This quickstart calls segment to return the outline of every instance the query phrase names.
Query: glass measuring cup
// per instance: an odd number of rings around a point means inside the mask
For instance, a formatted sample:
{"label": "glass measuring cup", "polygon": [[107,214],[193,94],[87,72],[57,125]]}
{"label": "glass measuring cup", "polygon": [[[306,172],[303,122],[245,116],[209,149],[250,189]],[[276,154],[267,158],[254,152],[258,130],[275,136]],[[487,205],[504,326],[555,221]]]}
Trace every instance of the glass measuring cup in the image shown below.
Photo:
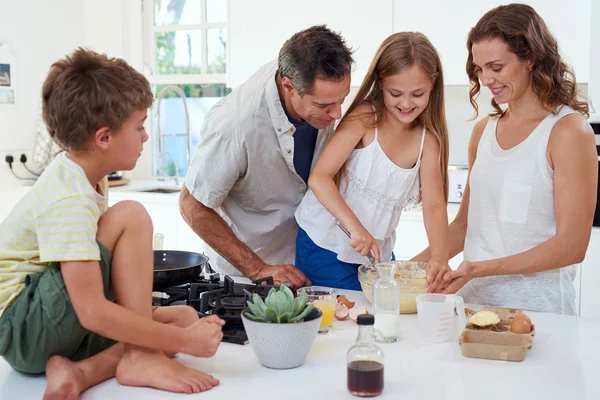
{"label": "glass measuring cup", "polygon": [[454,329],[458,320],[458,331],[462,330],[466,324],[466,319],[464,309],[464,302],[462,297],[454,295],[434,294],[423,294],[417,296],[416,300],[418,317],[418,327],[422,340],[435,343],[441,343],[451,340],[455,331]]}

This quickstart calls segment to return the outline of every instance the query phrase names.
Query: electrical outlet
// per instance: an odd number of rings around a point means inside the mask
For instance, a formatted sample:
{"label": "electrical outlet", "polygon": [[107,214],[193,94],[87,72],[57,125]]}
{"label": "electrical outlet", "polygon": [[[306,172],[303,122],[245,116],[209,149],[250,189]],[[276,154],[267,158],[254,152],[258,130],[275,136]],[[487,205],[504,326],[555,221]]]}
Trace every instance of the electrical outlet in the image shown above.
{"label": "electrical outlet", "polygon": [[14,161],[14,160],[13,156],[9,154],[10,155],[6,155],[5,159],[6,163],[8,163],[10,167]]}
{"label": "electrical outlet", "polygon": [[23,152],[20,156],[20,161],[21,163],[25,163],[27,162],[27,158],[25,154]]}

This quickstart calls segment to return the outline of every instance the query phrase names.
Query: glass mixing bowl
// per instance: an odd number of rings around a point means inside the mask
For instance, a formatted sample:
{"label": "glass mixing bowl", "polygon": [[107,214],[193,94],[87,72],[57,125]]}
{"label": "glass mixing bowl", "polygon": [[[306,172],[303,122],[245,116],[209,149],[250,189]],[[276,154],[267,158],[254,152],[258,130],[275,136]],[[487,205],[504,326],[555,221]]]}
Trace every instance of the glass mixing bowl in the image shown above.
{"label": "glass mixing bowl", "polygon": [[[400,284],[400,314],[406,314],[416,313],[416,295],[427,293],[426,284],[426,262],[396,260],[380,264],[391,264],[396,265],[395,279]],[[360,266],[358,270],[359,281],[363,291],[369,301],[372,302],[372,287],[377,279],[377,275],[376,266],[366,264]]]}

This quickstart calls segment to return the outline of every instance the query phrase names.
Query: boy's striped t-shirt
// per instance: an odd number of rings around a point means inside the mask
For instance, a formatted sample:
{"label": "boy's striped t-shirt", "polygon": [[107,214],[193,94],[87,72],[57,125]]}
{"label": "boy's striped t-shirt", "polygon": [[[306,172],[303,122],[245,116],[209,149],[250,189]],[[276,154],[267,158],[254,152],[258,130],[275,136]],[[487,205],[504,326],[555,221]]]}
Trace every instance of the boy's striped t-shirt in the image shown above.
{"label": "boy's striped t-shirt", "polygon": [[92,187],[83,169],[62,151],[50,164],[36,182],[0,225],[0,315],[14,300],[23,289],[27,274],[41,273],[46,269],[49,262],[96,260],[100,260],[100,253],[96,238],[99,217],[107,210],[107,193],[108,183],[105,177],[99,184],[97,191]]}

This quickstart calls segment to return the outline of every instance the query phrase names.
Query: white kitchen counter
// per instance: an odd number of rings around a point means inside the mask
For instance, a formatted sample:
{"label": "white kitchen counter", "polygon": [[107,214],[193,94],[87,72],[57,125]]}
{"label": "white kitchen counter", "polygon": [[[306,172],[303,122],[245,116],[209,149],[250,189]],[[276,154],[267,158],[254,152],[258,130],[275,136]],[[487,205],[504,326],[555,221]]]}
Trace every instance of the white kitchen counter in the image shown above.
{"label": "white kitchen counter", "polygon": [[177,197],[183,185],[184,178],[180,178],[177,180],[173,179],[163,179],[131,180],[124,185],[111,187],[109,190],[109,194],[113,192],[146,192],[147,190],[158,189],[167,189],[174,190]]}
{"label": "white kitchen counter", "polygon": [[[560,399],[595,400],[600,399],[597,364],[600,359],[600,323],[576,317],[528,312],[536,328],[533,346],[524,362],[512,362],[463,358],[457,341],[440,344],[429,344],[419,340],[416,315],[402,316],[402,336],[399,342],[392,344],[381,344],[385,357],[385,389],[380,399],[464,399],[475,400]],[[178,358],[184,363],[210,373],[221,380],[221,385],[206,393],[186,396],[145,388],[121,387],[113,378],[85,392],[81,399],[166,399],[177,398],[236,399],[259,399],[270,398],[293,399],[354,399],[346,390],[346,352],[354,343],[358,327],[353,321],[335,321],[333,333],[318,335],[304,366],[289,370],[271,370],[259,365],[250,345],[242,346],[224,343],[212,359],[199,359],[185,355]],[[45,385],[45,377],[27,377],[12,370],[4,361],[0,359],[0,398],[4,400],[41,398]],[[361,292],[339,291],[358,304],[367,305],[367,300]]]}

